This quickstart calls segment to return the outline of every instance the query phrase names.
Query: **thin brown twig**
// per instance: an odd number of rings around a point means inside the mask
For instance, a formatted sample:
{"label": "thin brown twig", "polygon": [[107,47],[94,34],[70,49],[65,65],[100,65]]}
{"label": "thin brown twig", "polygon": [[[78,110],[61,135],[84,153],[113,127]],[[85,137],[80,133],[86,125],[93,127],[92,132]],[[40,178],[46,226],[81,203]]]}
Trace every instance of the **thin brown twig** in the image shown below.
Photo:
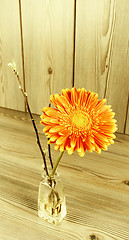
{"label": "thin brown twig", "polygon": [[[50,144],[48,144],[48,148],[49,158],[52,169],[53,169],[53,164],[51,155],[51,151]],[[48,139],[49,141],[49,138]]]}
{"label": "thin brown twig", "polygon": [[[52,169],[53,169],[53,164],[51,154],[51,149],[50,144],[48,144],[48,148],[49,158]],[[51,103],[49,103],[49,107],[51,107]],[[48,139],[49,141],[49,138]]]}
{"label": "thin brown twig", "polygon": [[46,162],[45,155],[44,151],[42,149],[39,137],[37,128],[31,112],[30,107],[28,101],[27,93],[23,90],[21,81],[20,80],[18,72],[17,73],[16,69],[12,68],[13,71],[17,77],[17,79],[19,83],[19,87],[24,97],[25,97],[26,103],[27,108],[32,121],[33,126],[36,134],[37,139],[37,143],[41,152],[42,157],[44,162],[44,168],[46,172],[47,176],[48,174],[49,176],[47,166]]}

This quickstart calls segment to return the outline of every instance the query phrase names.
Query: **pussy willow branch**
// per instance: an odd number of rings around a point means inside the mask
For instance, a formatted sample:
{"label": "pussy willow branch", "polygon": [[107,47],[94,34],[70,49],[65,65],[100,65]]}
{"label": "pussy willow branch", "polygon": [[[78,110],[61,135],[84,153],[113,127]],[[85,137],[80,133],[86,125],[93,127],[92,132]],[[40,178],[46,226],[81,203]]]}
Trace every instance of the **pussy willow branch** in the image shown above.
{"label": "pussy willow branch", "polygon": [[[51,154],[51,149],[50,144],[48,144],[48,148],[49,158],[52,169],[53,169],[53,164]],[[49,103],[49,107],[51,107],[51,103]],[[49,138],[48,139],[49,141]]]}
{"label": "pussy willow branch", "polygon": [[41,153],[43,160],[44,164],[44,168],[46,172],[47,176],[48,174],[49,176],[46,162],[45,155],[44,151],[42,149],[39,137],[37,128],[31,112],[30,107],[28,101],[27,93],[23,90],[22,86],[18,73],[14,68],[13,71],[17,77],[17,79],[19,83],[19,87],[26,101],[26,105],[30,116],[32,121],[33,126],[36,134],[37,139],[37,143],[41,152]]}
{"label": "pussy willow branch", "polygon": [[[52,169],[53,169],[53,164],[51,155],[51,151],[50,144],[48,144],[48,148],[49,158]],[[49,141],[49,138],[48,139]]]}

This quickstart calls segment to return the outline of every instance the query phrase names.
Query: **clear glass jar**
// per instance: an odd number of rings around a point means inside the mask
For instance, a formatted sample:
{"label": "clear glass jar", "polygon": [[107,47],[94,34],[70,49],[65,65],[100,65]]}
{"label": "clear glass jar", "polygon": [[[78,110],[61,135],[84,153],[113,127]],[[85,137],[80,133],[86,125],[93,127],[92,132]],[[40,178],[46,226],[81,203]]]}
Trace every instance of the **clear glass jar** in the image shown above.
{"label": "clear glass jar", "polygon": [[39,187],[38,204],[38,216],[46,220],[50,223],[57,224],[61,222],[66,215],[66,202],[62,183],[59,177],[59,173],[56,171],[54,175],[54,176],[51,177],[46,175],[45,171],[42,176],[43,178],[40,183]]}

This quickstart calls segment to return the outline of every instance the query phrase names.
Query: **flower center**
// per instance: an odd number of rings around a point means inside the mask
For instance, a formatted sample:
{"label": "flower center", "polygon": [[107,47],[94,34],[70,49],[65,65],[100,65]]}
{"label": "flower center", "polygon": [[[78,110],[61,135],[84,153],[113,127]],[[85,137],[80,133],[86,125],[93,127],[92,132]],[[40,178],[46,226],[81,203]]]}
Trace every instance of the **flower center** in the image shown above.
{"label": "flower center", "polygon": [[87,128],[90,122],[88,116],[81,113],[77,113],[73,115],[72,119],[72,123],[75,127],[80,128]]}

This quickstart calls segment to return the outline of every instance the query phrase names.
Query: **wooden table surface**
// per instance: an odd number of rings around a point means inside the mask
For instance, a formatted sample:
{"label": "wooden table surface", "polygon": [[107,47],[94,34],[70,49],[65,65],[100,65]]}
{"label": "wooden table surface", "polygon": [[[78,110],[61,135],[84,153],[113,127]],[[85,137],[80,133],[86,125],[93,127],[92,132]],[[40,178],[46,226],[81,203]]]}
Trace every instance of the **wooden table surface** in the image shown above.
{"label": "wooden table surface", "polygon": [[[56,226],[50,224],[38,217],[37,212],[38,189],[41,178],[42,160],[36,141],[35,134],[28,114],[2,108],[0,108],[0,240],[20,240],[24,239],[49,240],[117,240],[115,239],[129,240],[129,136],[120,134],[116,134],[115,144],[110,146],[108,151],[102,152],[102,154],[92,153],[87,152],[83,158],[79,157],[76,151],[71,157],[65,152],[58,168],[62,181],[63,181],[67,204],[67,216],[60,225]],[[42,126],[38,123],[40,120],[39,116],[35,116],[42,144],[45,148],[47,142],[46,138],[42,132]],[[57,157],[59,152],[54,150],[52,145],[52,150],[53,162]]]}

